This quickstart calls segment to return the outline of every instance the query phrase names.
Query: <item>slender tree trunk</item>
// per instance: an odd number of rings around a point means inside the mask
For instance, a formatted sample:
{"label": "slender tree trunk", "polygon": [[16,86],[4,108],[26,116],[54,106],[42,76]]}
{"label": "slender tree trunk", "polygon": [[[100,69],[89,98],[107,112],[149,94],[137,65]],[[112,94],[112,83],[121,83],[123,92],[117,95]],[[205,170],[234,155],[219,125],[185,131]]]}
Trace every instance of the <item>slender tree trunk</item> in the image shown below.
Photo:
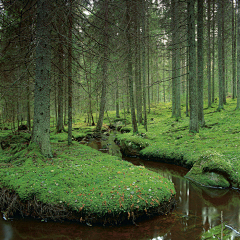
{"label": "slender tree trunk", "polygon": [[145,35],[145,21],[146,17],[145,13],[146,11],[145,4],[145,0],[142,0],[142,71],[142,76],[143,94],[143,103],[144,121],[144,125],[147,132],[147,108],[146,91],[146,58]]}
{"label": "slender tree trunk", "polygon": [[119,107],[120,100],[119,97],[119,82],[118,84],[119,80],[117,76],[116,85],[116,118],[120,118]]}
{"label": "slender tree trunk", "polygon": [[174,26],[173,32],[172,35],[172,46],[173,49],[172,54],[172,86],[172,117],[174,117],[177,119],[181,117],[181,110],[180,89],[180,56],[179,41],[180,43],[179,34],[179,5],[178,1],[174,0],[172,0],[172,26]]}
{"label": "slender tree trunk", "polygon": [[218,0],[218,66],[219,84],[219,101],[218,110],[220,110],[224,108],[223,105],[223,93],[224,89],[223,80],[223,61],[222,48],[223,50],[222,43],[223,43],[222,38],[222,0]]}
{"label": "slender tree trunk", "polygon": [[197,23],[198,21],[197,28],[197,45],[198,65],[198,118],[199,124],[201,127],[204,126],[205,123],[203,109],[203,0],[198,0],[198,6]]}
{"label": "slender tree trunk", "polygon": [[138,114],[139,124],[142,124],[142,114],[143,114],[142,110],[143,104],[143,98],[142,81],[142,68],[141,64],[142,50],[141,52],[142,46],[141,36],[140,25],[140,21],[138,21],[138,63],[139,77],[138,82],[139,88],[138,92],[139,94],[139,98],[137,99],[139,102],[139,112]]}
{"label": "slender tree trunk", "polygon": [[148,77],[147,81],[148,87],[147,85],[148,97],[148,113],[150,113],[150,41],[149,26],[149,17],[148,15],[147,22],[147,32],[148,38],[147,51],[147,55],[148,71]]}
{"label": "slender tree trunk", "polygon": [[68,25],[68,145],[71,145],[72,143],[72,97],[73,93],[72,88],[72,41],[72,29],[73,25],[72,16],[72,0],[69,0],[69,6]]}
{"label": "slender tree trunk", "polygon": [[213,31],[212,35],[213,33],[212,49],[212,103],[214,103],[215,99],[215,0],[213,0],[212,14],[213,18]]}
{"label": "slender tree trunk", "polygon": [[129,87],[130,103],[131,113],[132,123],[133,133],[135,133],[139,130],[138,129],[136,118],[134,102],[134,95],[133,86],[132,67],[132,55],[131,42],[130,23],[130,14],[131,16],[130,9],[130,1],[126,0],[127,9],[126,16],[127,30],[126,28],[127,42],[127,48],[128,52],[127,56],[128,68],[128,77]]}
{"label": "slender tree trunk", "polygon": [[188,0],[188,38],[189,44],[188,42],[189,48],[189,91],[190,117],[190,121],[189,132],[193,132],[195,133],[199,131],[198,124],[198,111],[197,90],[196,69],[196,53],[195,32],[195,24],[194,9],[195,1],[193,0]]}
{"label": "slender tree trunk", "polygon": [[211,49],[211,36],[210,32],[211,18],[211,12],[210,1],[212,0],[207,0],[207,14],[208,18],[207,23],[207,30],[208,46],[207,63],[207,70],[208,88],[208,107],[211,107],[212,102],[211,93],[212,95],[211,84],[211,53],[210,55]]}
{"label": "slender tree trunk", "polygon": [[172,30],[172,67],[172,117],[175,117],[176,115],[176,78],[176,46],[176,33],[177,29],[176,18],[175,12],[176,14],[176,0],[171,0],[171,1],[172,23],[171,25],[173,29]]}
{"label": "slender tree trunk", "polygon": [[186,82],[187,80],[186,85],[186,117],[189,117],[189,45],[187,48],[187,73]]}
{"label": "slender tree trunk", "polygon": [[163,60],[162,58],[163,66],[163,71],[162,69],[163,77],[163,100],[165,104],[166,101],[166,95],[165,82],[166,82],[165,77],[165,50],[164,48],[163,55]]}
{"label": "slender tree trunk", "polygon": [[67,91],[68,87],[68,79],[65,80],[65,78],[63,83],[64,89],[64,120],[63,122],[65,126],[67,123],[67,105],[68,95],[67,93],[68,89]]}
{"label": "slender tree trunk", "polygon": [[180,26],[180,22],[179,11],[180,13],[179,6],[179,1],[176,1],[175,9],[176,21],[175,26],[177,27],[175,28],[176,34],[176,52],[175,50],[176,58],[176,71],[175,75],[176,79],[176,87],[175,108],[176,106],[175,113],[175,118],[177,119],[181,118],[181,76],[180,78],[181,72],[181,67],[180,48],[180,32],[179,30]]}
{"label": "slender tree trunk", "polygon": [[108,44],[109,40],[108,33],[108,1],[110,0],[105,0],[104,7],[105,11],[104,16],[104,53],[103,66],[102,68],[103,72],[102,91],[100,107],[99,117],[96,128],[96,132],[100,132],[102,127],[104,114],[106,102],[107,89],[108,73]]}
{"label": "slender tree trunk", "polygon": [[64,108],[63,101],[63,77],[64,72],[63,59],[63,53],[64,55],[63,48],[63,39],[62,35],[63,33],[62,28],[63,28],[61,19],[59,17],[58,22],[58,32],[59,30],[58,39],[58,67],[59,71],[58,82],[58,114],[57,131],[58,133],[62,132],[64,129],[63,120],[63,106]]}
{"label": "slender tree trunk", "polygon": [[237,1],[237,12],[236,16],[237,20],[237,107],[235,108],[240,109],[240,1],[238,0]]}
{"label": "slender tree trunk", "polygon": [[221,3],[222,7],[221,5],[222,11],[221,17],[222,29],[222,39],[221,37],[222,41],[222,77],[223,81],[222,86],[223,90],[222,95],[223,93],[223,104],[226,104],[226,76],[225,71],[226,73],[225,64],[225,23],[224,25],[225,21],[225,13],[224,4],[224,0],[222,0]]}
{"label": "slender tree trunk", "polygon": [[50,77],[51,58],[50,39],[50,23],[49,25],[50,17],[50,9],[48,0],[37,0],[37,13],[36,36],[37,43],[36,46],[36,75],[34,95],[34,119],[32,141],[36,143],[40,148],[43,155],[50,157],[52,156],[50,141]]}
{"label": "slender tree trunk", "polygon": [[137,120],[138,124],[141,124],[142,122],[142,112],[141,95],[140,84],[141,80],[140,71],[140,40],[139,42],[140,34],[140,22],[139,22],[137,13],[139,12],[138,9],[139,11],[138,1],[134,1],[135,14],[134,21],[135,25],[134,23],[135,41],[134,39],[135,45],[134,49],[135,51],[134,55],[135,61],[134,60],[135,70],[135,82],[136,102],[137,116]]}
{"label": "slender tree trunk", "polygon": [[235,99],[236,97],[236,32],[235,15],[235,10],[234,1],[232,1],[232,98]]}
{"label": "slender tree trunk", "polygon": [[28,77],[27,86],[27,126],[29,131],[31,131],[31,115],[30,100],[30,80],[29,78],[31,77]]}

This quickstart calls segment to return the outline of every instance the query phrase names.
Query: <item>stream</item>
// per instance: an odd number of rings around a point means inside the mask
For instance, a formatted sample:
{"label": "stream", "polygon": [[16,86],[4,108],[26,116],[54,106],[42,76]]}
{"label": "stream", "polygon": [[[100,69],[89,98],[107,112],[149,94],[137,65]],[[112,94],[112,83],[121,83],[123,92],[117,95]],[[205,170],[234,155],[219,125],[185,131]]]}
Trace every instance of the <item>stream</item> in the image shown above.
{"label": "stream", "polygon": [[[44,222],[31,218],[15,218],[9,221],[4,221],[2,214],[0,221],[0,240],[31,240],[35,239],[70,240],[76,239],[87,240],[109,240],[113,239],[122,240],[130,239],[137,240],[189,240],[200,239],[199,235],[211,228],[221,223],[221,210],[223,213],[223,221],[238,231],[240,228],[240,192],[236,190],[228,189],[223,190],[201,187],[185,179],[184,176],[188,170],[178,166],[168,164],[142,160],[138,158],[123,157],[124,160],[129,161],[136,165],[143,165],[150,170],[157,172],[170,180],[174,183],[177,194],[176,196],[177,204],[172,213],[166,216],[159,216],[139,222],[137,222],[138,226],[132,225],[110,226],[112,227],[95,226],[91,227],[74,222],[66,221],[61,223],[52,221]],[[93,148],[114,155],[122,156],[119,148],[113,141],[115,137],[112,133],[109,137],[104,137],[100,140],[91,140],[87,144]]]}

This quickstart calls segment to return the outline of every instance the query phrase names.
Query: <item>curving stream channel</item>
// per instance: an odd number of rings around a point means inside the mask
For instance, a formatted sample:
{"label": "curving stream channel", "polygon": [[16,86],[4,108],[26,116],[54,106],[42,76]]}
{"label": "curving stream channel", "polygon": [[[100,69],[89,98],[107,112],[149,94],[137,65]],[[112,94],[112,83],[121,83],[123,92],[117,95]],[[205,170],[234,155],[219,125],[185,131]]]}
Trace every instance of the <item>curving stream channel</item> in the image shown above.
{"label": "curving stream channel", "polygon": [[[229,225],[238,230],[240,229],[240,192],[236,190],[222,190],[205,188],[197,186],[183,177],[188,171],[184,168],[168,164],[149,161],[144,161],[138,158],[130,158],[124,157],[122,158],[136,165],[143,165],[150,170],[158,172],[173,182],[177,193],[176,197],[177,201],[176,207],[170,215],[164,216],[159,216],[139,222],[138,226],[132,225],[127,225],[107,227],[97,226],[91,227],[74,222],[43,222],[30,218],[21,219],[15,218],[9,221],[4,221],[2,215],[0,219],[0,240],[17,240],[36,239],[71,240],[75,239],[90,240],[116,239],[121,240],[131,239],[136,240],[148,240],[152,239],[157,240],[189,240],[200,239],[200,234],[221,223],[221,212],[222,210],[224,222]],[[104,138],[100,141],[95,140],[88,143],[89,146],[110,154],[117,155],[121,154],[118,147],[113,142],[115,136],[112,135],[108,138]]]}

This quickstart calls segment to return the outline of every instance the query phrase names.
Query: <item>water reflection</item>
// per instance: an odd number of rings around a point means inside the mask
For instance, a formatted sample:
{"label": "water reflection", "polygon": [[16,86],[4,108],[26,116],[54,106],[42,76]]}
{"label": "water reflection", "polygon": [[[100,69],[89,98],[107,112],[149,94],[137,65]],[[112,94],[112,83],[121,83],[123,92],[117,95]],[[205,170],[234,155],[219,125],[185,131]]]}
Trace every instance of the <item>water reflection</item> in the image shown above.
{"label": "water reflection", "polygon": [[2,230],[0,232],[0,237],[3,237],[1,238],[0,239],[7,240],[12,240],[13,238],[13,230],[11,224],[6,222],[3,222],[3,220],[0,220],[0,222]]}
{"label": "water reflection", "polygon": [[240,195],[238,191],[234,190],[227,190],[209,189],[197,186],[184,178],[187,170],[183,168],[171,165],[152,162],[144,162],[136,158],[129,159],[125,159],[137,165],[144,165],[151,170],[160,173],[173,182],[177,191],[176,197],[177,204],[172,214],[165,216],[160,216],[138,222],[138,226],[131,225],[108,227],[96,226],[90,227],[74,222],[66,222],[62,223],[56,222],[43,222],[31,218],[14,220],[7,222],[1,218],[0,223],[0,240],[4,239],[8,240],[45,239],[63,240],[67,239],[72,240],[78,239],[91,240],[127,239],[146,240],[152,239],[157,240],[187,240],[200,239],[201,233],[206,231],[211,228],[220,224],[220,215],[223,210],[223,220],[235,229],[240,229]]}

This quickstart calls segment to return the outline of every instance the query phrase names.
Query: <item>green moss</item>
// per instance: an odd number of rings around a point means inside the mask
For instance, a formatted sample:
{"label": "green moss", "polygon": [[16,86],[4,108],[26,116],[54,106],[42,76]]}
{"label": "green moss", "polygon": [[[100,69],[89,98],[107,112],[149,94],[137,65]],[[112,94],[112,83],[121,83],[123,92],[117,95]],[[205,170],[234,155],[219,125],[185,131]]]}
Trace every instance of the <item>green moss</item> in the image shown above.
{"label": "green moss", "polygon": [[52,144],[55,158],[51,159],[44,159],[38,155],[39,153],[38,149],[32,145],[28,152],[24,152],[24,160],[21,165],[16,165],[13,161],[10,166],[2,166],[0,170],[0,181],[2,185],[13,190],[19,195],[20,199],[25,201],[33,199],[34,195],[39,202],[56,205],[61,204],[65,204],[68,209],[83,214],[83,216],[92,215],[99,217],[103,217],[110,212],[118,215],[123,213],[127,217],[129,212],[140,211],[145,212],[158,207],[164,202],[168,202],[174,195],[175,191],[172,183],[158,174],[124,161],[112,156],[104,154],[85,146],[75,143],[69,147],[62,143]]}
{"label": "green moss", "polygon": [[[206,125],[199,130],[199,133],[189,134],[189,118],[185,117],[184,106],[182,106],[182,118],[177,120],[171,117],[171,103],[163,103],[152,106],[151,113],[148,117],[149,121],[148,130],[145,137],[149,145],[142,149],[134,148],[141,151],[138,152],[141,158],[172,163],[186,167],[190,169],[199,161],[202,161],[202,157],[210,155],[215,152],[223,156],[218,159],[214,157],[216,160],[206,162],[204,168],[200,174],[204,174],[206,178],[202,184],[206,184],[206,179],[212,178],[211,186],[213,185],[217,176],[216,182],[221,182],[220,186],[228,186],[228,181],[232,187],[239,187],[239,183],[240,161],[238,152],[240,147],[239,142],[240,125],[239,121],[240,117],[240,111],[236,111],[236,101],[231,99],[227,99],[227,104],[224,111],[217,112],[217,103],[213,104],[211,108],[205,108],[204,112],[205,116]],[[124,139],[125,143],[130,142],[134,143],[136,140],[131,141],[132,133],[117,136],[120,140]],[[139,131],[142,132],[145,126],[139,125]],[[141,136],[139,136],[139,141],[141,140]],[[203,180],[197,179],[201,182]]]}
{"label": "green moss", "polygon": [[229,154],[220,154],[214,151],[208,151],[206,154],[202,155],[192,168],[187,174],[186,177],[192,180],[200,183],[207,186],[220,187],[226,188],[230,186],[230,184],[235,187],[239,187],[239,177],[238,170],[240,167],[238,156],[234,158],[229,158]]}
{"label": "green moss", "polygon": [[[212,228],[203,234],[201,238],[203,240],[218,239],[227,240],[232,239],[231,235],[232,231],[224,225],[226,224],[224,223],[223,222],[223,227],[221,224]],[[221,238],[221,234],[223,228],[223,235]]]}

